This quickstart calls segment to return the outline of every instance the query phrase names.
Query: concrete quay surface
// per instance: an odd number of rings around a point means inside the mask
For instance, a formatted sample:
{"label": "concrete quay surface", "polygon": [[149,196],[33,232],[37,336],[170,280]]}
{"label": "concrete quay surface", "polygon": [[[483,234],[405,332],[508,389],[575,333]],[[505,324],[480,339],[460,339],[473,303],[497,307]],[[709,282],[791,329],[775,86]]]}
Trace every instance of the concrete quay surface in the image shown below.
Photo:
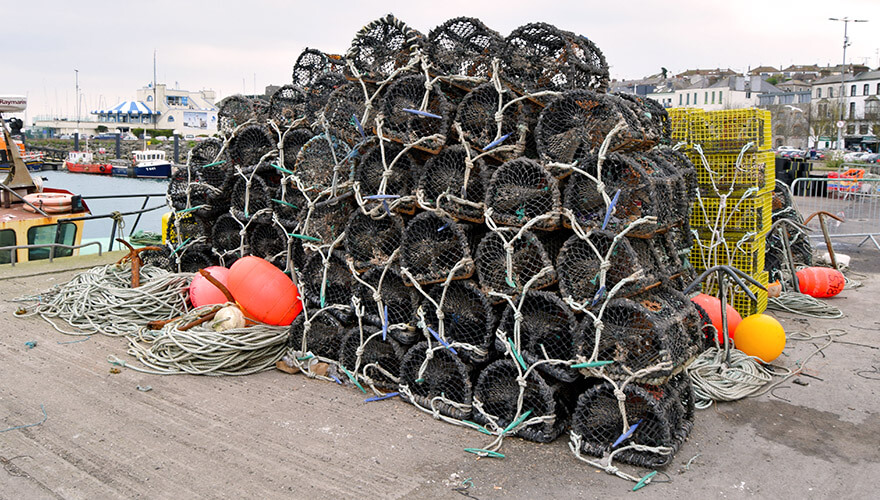
{"label": "concrete quay surface", "polygon": [[[800,385],[789,381],[769,394],[698,411],[693,431],[665,471],[672,481],[652,484],[633,494],[632,485],[578,461],[569,451],[566,434],[546,446],[508,437],[502,447],[505,459],[479,459],[462,448],[487,446],[488,436],[436,421],[397,399],[367,404],[358,390],[275,371],[243,377],[156,376],[125,369],[112,375],[107,355],[125,358],[126,340],[95,335],[76,344],[39,318],[13,318],[19,304],[7,300],[39,292],[69,279],[77,270],[115,261],[120,253],[0,267],[0,429],[36,423],[48,416],[41,425],[0,432],[0,499],[197,498],[610,498],[639,495],[644,498],[876,498],[876,478],[880,468],[880,319],[878,308],[880,256],[876,249],[843,245],[837,250],[853,257],[852,267],[865,285],[828,300],[847,314],[840,320],[815,320],[772,311],[787,330],[821,334],[830,328],[843,328],[849,333],[810,360]],[[821,338],[811,341],[790,341],[776,365],[792,368],[826,341]],[[621,464],[621,469],[639,476],[647,471]],[[462,482],[469,478],[472,486],[463,490]]]}

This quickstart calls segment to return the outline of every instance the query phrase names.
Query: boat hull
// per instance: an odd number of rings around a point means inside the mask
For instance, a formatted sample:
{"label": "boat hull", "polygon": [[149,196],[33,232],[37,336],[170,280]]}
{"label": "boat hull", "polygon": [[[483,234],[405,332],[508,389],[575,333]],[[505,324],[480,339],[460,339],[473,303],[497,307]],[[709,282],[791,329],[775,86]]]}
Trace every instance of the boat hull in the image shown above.
{"label": "boat hull", "polygon": [[112,166],[112,175],[119,176],[141,178],[166,178],[170,177],[172,168],[170,163],[168,164],[164,164],[144,166]]}
{"label": "boat hull", "polygon": [[108,164],[99,164],[91,163],[87,164],[79,163],[73,163],[65,160],[64,166],[69,172],[76,173],[83,173],[103,175],[112,175],[112,165]]}

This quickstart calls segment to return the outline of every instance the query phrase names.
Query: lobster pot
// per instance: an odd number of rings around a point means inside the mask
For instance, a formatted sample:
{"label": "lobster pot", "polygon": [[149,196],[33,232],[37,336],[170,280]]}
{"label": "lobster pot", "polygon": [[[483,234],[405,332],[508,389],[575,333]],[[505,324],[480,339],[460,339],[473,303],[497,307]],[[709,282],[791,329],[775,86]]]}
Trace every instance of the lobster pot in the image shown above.
{"label": "lobster pot", "polygon": [[311,48],[305,48],[298,57],[293,67],[292,76],[292,80],[293,84],[303,89],[311,90],[320,79],[328,74],[338,73],[341,69],[341,65],[345,62],[338,56],[330,56],[319,50]]}
{"label": "lobster pot", "polygon": [[[573,337],[577,322],[572,311],[554,292],[529,291],[525,296],[514,301],[520,309],[522,320],[519,327],[519,343],[516,347],[528,366],[545,359],[568,361],[574,359],[575,347]],[[541,363],[536,369],[555,380],[563,382],[572,382],[580,378],[578,373],[564,365]],[[506,335],[508,342],[515,341],[515,317],[513,308],[509,305],[505,308],[499,327]],[[496,339],[496,348],[502,352],[506,352],[509,346],[504,346],[500,339]]]}
{"label": "lobster pot", "polygon": [[[617,448],[622,448],[632,444],[668,448],[667,453],[626,449],[614,455],[615,460],[647,468],[666,467],[688,435],[693,425],[694,413],[694,402],[693,389],[688,375],[682,374],[673,378],[668,385],[658,386],[627,384],[623,390],[626,397],[624,404],[629,426],[637,425],[631,436],[620,443]],[[605,382],[589,389],[579,397],[572,419],[571,433],[581,437],[580,451],[591,456],[602,457],[613,451],[612,445],[624,432],[624,422],[611,382]]]}
{"label": "lobster pot", "polygon": [[[444,282],[451,273],[453,280],[469,278],[474,273],[474,266],[468,246],[466,236],[462,228],[449,217],[435,215],[431,212],[424,212],[417,215],[407,224],[401,247],[401,266],[409,271],[420,285]],[[463,265],[457,266],[462,261]]]}
{"label": "lobster pot", "polygon": [[411,28],[390,14],[364,26],[355,36],[350,47],[345,55],[345,59],[349,63],[345,69],[345,76],[354,80],[360,79],[367,82],[382,82],[409,64],[415,49],[420,46],[420,42],[425,36]]}
{"label": "lobster pot", "polygon": [[[682,230],[679,226],[674,226],[670,231],[660,234],[655,238],[644,240],[636,240],[639,241],[649,243],[652,247],[656,247],[656,252],[659,269],[666,269],[669,274],[667,278],[672,282],[672,287],[678,290],[683,290],[696,278],[694,268],[690,263],[688,256],[690,248],[680,248],[678,239],[681,237],[677,234]],[[675,228],[677,232],[673,232]]]}
{"label": "lobster pot", "polygon": [[[623,117],[629,126],[636,130],[640,130],[642,134],[640,149],[647,149],[662,142],[664,138],[668,138],[668,114],[662,106],[656,100],[640,97],[634,94],[621,92],[608,94],[611,98],[618,99],[623,112]],[[664,124],[666,133],[664,137]]]}
{"label": "lobster pot", "polygon": [[522,93],[532,93],[545,90],[561,91],[579,88],[591,89],[603,93],[608,85],[609,77],[608,66],[603,54],[596,45],[584,37],[560,30],[551,25],[543,23],[530,23],[514,30],[505,40],[505,45],[502,55],[501,78]]}
{"label": "lobster pot", "polygon": [[249,167],[258,164],[264,156],[271,152],[276,151],[278,140],[270,130],[266,126],[259,124],[249,124],[237,130],[229,141],[228,146],[228,155],[231,162],[235,165],[242,167]]}
{"label": "lobster pot", "polygon": [[242,234],[244,231],[244,225],[230,213],[222,215],[215,220],[212,229],[211,238],[214,254],[220,259],[222,264],[227,267],[242,256]]}
{"label": "lobster pot", "polygon": [[309,318],[308,328],[306,328],[306,313],[299,314],[290,326],[288,346],[294,350],[304,354],[309,352],[318,357],[330,360],[337,360],[345,331],[341,323],[327,311],[321,311]]}
{"label": "lobster pot", "polygon": [[[631,296],[661,284],[662,270],[657,268],[650,241],[639,241],[633,238],[620,238],[615,242],[615,235],[609,231],[594,230],[585,240],[574,235],[567,240],[560,251],[556,268],[558,273],[561,296],[588,305],[604,302],[604,296],[622,280],[639,271],[643,272],[641,277],[625,285],[617,292],[617,296]],[[605,290],[601,290],[600,272],[601,260],[608,257],[610,265],[606,272]]]}
{"label": "lobster pot", "polygon": [[143,266],[151,266],[163,269],[172,272],[177,272],[176,260],[172,256],[170,247],[163,246],[158,250],[145,250],[140,254],[143,262]]}
{"label": "lobster pot", "polygon": [[561,207],[561,198],[557,180],[538,163],[533,160],[525,158],[519,158],[506,162],[493,173],[486,193],[485,202],[487,209],[493,210],[492,217],[496,223],[516,227],[520,227],[538,216],[550,216],[530,227],[541,230],[555,230],[559,225],[559,218],[555,214]]}
{"label": "lobster pot", "polygon": [[667,174],[674,179],[673,198],[669,200],[672,210],[672,223],[689,219],[691,201],[698,186],[696,170],[687,157],[680,153],[667,148],[655,148],[645,155],[665,170]]}
{"label": "lobster pot", "polygon": [[662,381],[685,368],[699,352],[702,326],[699,315],[692,303],[681,293],[666,287],[661,287],[644,293],[632,298],[618,298],[610,300],[605,307],[601,320],[605,328],[597,333],[593,318],[585,317],[575,334],[576,353],[589,359],[593,355],[598,337],[598,360],[610,360],[614,362],[604,367],[607,375],[620,381],[641,370],[655,368],[662,363],[669,363],[669,367],[652,371],[637,378],[642,381]]}
{"label": "lobster pot", "polygon": [[[671,138],[671,122],[668,112],[664,106],[654,99],[646,98],[638,98],[638,100],[645,108],[645,116],[654,122],[654,126],[660,132],[660,144],[673,146]],[[634,93],[625,95],[635,97]]]}
{"label": "lobster pot", "polygon": [[483,204],[489,177],[488,167],[482,159],[472,161],[469,169],[467,160],[468,155],[464,145],[455,145],[446,148],[437,155],[430,158],[426,161],[418,183],[421,207],[426,210],[441,210],[456,218],[476,223],[483,223]]}
{"label": "lobster pot", "polygon": [[452,84],[467,89],[472,88],[475,80],[488,80],[491,72],[492,57],[501,52],[504,45],[503,37],[498,33],[485,26],[478,18],[458,17],[447,21],[430,31],[425,49],[431,65],[432,75],[448,76]]}
{"label": "lobster pot", "polygon": [[351,328],[344,334],[339,352],[339,363],[355,376],[359,376],[371,381],[375,387],[387,390],[392,390],[397,388],[399,381],[399,372],[405,351],[396,340],[387,335],[383,341],[381,329],[371,326],[364,326],[362,330],[358,327]]}
{"label": "lobster pot", "polygon": [[324,202],[317,204],[311,209],[301,210],[299,216],[299,234],[312,238],[317,238],[316,245],[327,246],[335,242],[344,231],[349,218],[354,211],[356,206],[351,199],[334,200],[332,203]]}
{"label": "lobster pot", "polygon": [[256,118],[253,100],[241,95],[234,95],[225,98],[218,103],[218,129],[223,135],[228,135],[238,127],[243,125],[249,121]]}
{"label": "lobster pot", "polygon": [[[381,135],[394,141],[404,144],[411,144],[417,149],[436,154],[443,146],[455,109],[436,85],[427,90],[425,77],[421,75],[410,75],[396,78],[385,93],[381,106],[384,122]],[[439,139],[425,139],[438,134],[444,136]]]}
{"label": "lobster pot", "polygon": [[[367,114],[366,104],[367,100],[363,86],[355,82],[349,82],[337,88],[328,96],[326,105],[323,110],[323,116],[329,129],[334,131],[339,138],[350,146],[354,146],[366,138],[363,134],[371,128],[373,116]],[[367,93],[372,95],[375,90],[372,86],[367,86]]]}
{"label": "lobster pot", "polygon": [[394,266],[373,266],[359,277],[370,286],[359,283],[354,294],[360,299],[361,305],[364,309],[364,321],[371,325],[381,327],[385,323],[384,312],[387,306],[387,316],[388,334],[404,345],[411,345],[422,337],[421,331],[416,329],[417,320],[416,311],[421,302],[421,296],[415,288],[406,285],[398,269]]}
{"label": "lobster pot", "polygon": [[315,135],[310,128],[302,127],[300,128],[291,128],[284,132],[279,150],[280,154],[280,159],[279,163],[288,171],[294,171],[296,167],[296,163],[299,153],[303,146]]}
{"label": "lobster pot", "polygon": [[[541,289],[555,283],[557,278],[551,259],[539,238],[533,233],[527,230],[520,237],[513,239],[518,231],[510,229],[487,233],[481,240],[477,249],[475,261],[479,283],[485,293],[494,292],[512,296],[521,293],[524,286],[528,283],[544,268],[550,267],[551,271],[539,278],[530,285],[530,289]],[[490,296],[490,301],[497,303],[505,299]],[[505,247],[505,238],[510,242],[510,252]],[[508,276],[508,265],[510,265],[511,272]]]}
{"label": "lobster pot", "polygon": [[[493,83],[486,83],[469,92],[458,106],[454,122],[461,126],[461,139],[479,152],[490,151],[489,156],[504,162],[525,154],[528,131],[528,119],[523,101],[512,102],[517,96],[507,89],[500,96]],[[502,118],[499,128],[496,116],[500,111]]]}
{"label": "lobster pot", "polygon": [[318,77],[313,84],[305,88],[309,98],[306,103],[306,122],[313,123],[319,120],[321,114],[326,107],[332,93],[337,89],[347,84],[349,82],[341,72],[328,72]]}
{"label": "lobster pot", "polygon": [[517,419],[517,404],[522,390],[522,404],[519,417],[526,411],[532,410],[527,419],[548,416],[548,420],[519,428],[514,434],[530,441],[549,443],[558,437],[568,425],[570,412],[558,397],[556,387],[549,385],[541,374],[536,371],[530,372],[522,389],[517,380],[520,375],[514,360],[502,359],[490,364],[480,372],[474,390],[474,404],[476,408],[473,417],[476,422],[487,425],[493,422],[498,427],[505,428]]}
{"label": "lobster pot", "polygon": [[208,220],[201,218],[189,213],[172,213],[167,221],[165,231],[167,244],[178,246],[190,241],[195,242],[210,241],[212,230],[211,224]]}
{"label": "lobster pot", "polygon": [[276,197],[272,198],[272,209],[279,221],[285,229],[292,231],[297,227],[299,217],[302,213],[307,211],[307,202],[303,194],[299,191],[290,177],[285,177],[281,182],[280,188],[276,190]]}
{"label": "lobster pot", "polygon": [[[586,230],[604,227],[616,233],[620,232],[637,219],[644,216],[657,216],[659,221],[661,213],[669,202],[659,198],[645,171],[629,156],[612,153],[607,156],[602,166],[601,180],[605,185],[605,193],[613,200],[616,195],[618,199],[611,214],[605,223],[608,208],[605,199],[597,190],[596,182],[589,177],[576,173],[568,181],[565,192],[564,207],[570,210],[575,221]],[[626,234],[630,236],[651,237],[660,227],[659,223],[643,223],[634,227]],[[592,157],[585,164],[592,166],[586,171],[595,177],[597,172],[595,166],[598,158]],[[567,217],[563,222],[570,227],[571,222]]]}
{"label": "lobster pot", "polygon": [[178,213],[190,213],[201,218],[209,217],[215,212],[209,201],[211,191],[210,187],[199,182],[197,172],[181,167],[170,180],[166,194],[171,203],[171,207]]}
{"label": "lobster pot", "polygon": [[331,314],[343,321],[347,320],[351,315],[351,298],[356,282],[344,260],[344,256],[339,252],[332,252],[325,265],[322,253],[314,252],[306,258],[300,282],[303,296],[313,304],[321,308],[333,305],[345,306],[344,310],[330,309]]}
{"label": "lobster pot", "polygon": [[245,229],[246,254],[263,258],[282,270],[287,269],[288,259],[288,237],[285,228],[278,222],[274,221],[271,214],[259,214],[247,222]]}
{"label": "lobster pot", "polygon": [[336,134],[329,132],[317,135],[304,144],[298,154],[295,169],[295,176],[302,184],[305,191],[319,193],[329,190],[334,184],[338,186],[350,181],[352,172],[349,154],[351,150],[346,143],[337,138]]}
{"label": "lobster pot", "polygon": [[443,336],[446,342],[463,344],[467,346],[456,346],[455,349],[462,360],[468,363],[474,364],[482,362],[489,358],[495,329],[495,318],[489,301],[472,280],[451,282],[445,289],[440,285],[432,287],[429,293],[434,302],[438,303],[443,314],[443,329],[440,328],[440,320],[432,303],[425,300],[422,305],[427,325],[433,332]]}
{"label": "lobster pot", "polygon": [[269,102],[269,119],[273,121],[277,126],[284,128],[290,125],[298,119],[307,118],[308,106],[308,97],[301,87],[292,84],[288,84],[278,88],[271,96]]}
{"label": "lobster pot", "polygon": [[213,138],[207,138],[207,139],[195,145],[190,151],[188,155],[187,166],[191,168],[196,168],[211,164],[221,160],[220,155],[223,144],[219,139]]}
{"label": "lobster pot", "polygon": [[264,209],[271,208],[272,200],[275,195],[275,189],[267,184],[263,177],[259,175],[255,175],[252,169],[247,169],[243,172],[234,174],[231,184],[232,187],[229,195],[230,201],[230,207],[235,211],[237,216],[241,219],[246,219],[255,213]]}
{"label": "lobster pot", "polygon": [[[403,152],[403,147],[394,143],[387,143],[382,147],[374,140],[371,144],[358,158],[354,167],[354,180],[359,186],[359,190],[362,197],[374,195],[389,195],[401,197],[411,196],[414,191],[420,169],[416,159],[408,152]],[[393,206],[394,211],[410,214],[414,213],[414,204],[410,201],[400,202],[396,200],[390,199],[385,202],[385,206]],[[363,208],[368,211],[383,206],[383,201],[365,199]],[[387,179],[385,175],[386,170],[390,170]],[[382,185],[383,178],[386,178],[384,187]]]}
{"label": "lobster pot", "polygon": [[215,265],[216,262],[211,250],[211,246],[207,244],[188,244],[177,250],[176,254],[177,266],[177,272],[184,273],[196,273],[200,270]]}
{"label": "lobster pot", "polygon": [[404,223],[400,215],[386,215],[381,218],[374,218],[359,211],[354,211],[348,221],[345,231],[344,243],[347,256],[352,260],[356,271],[363,272],[372,266],[383,266],[389,262],[393,253],[400,247],[403,238],[404,228]]}
{"label": "lobster pot", "polygon": [[422,408],[436,411],[446,416],[460,420],[469,419],[472,413],[473,388],[471,378],[471,369],[455,354],[436,343],[431,343],[432,355],[428,359],[429,342],[421,342],[407,350],[400,368],[400,378],[401,398]]}

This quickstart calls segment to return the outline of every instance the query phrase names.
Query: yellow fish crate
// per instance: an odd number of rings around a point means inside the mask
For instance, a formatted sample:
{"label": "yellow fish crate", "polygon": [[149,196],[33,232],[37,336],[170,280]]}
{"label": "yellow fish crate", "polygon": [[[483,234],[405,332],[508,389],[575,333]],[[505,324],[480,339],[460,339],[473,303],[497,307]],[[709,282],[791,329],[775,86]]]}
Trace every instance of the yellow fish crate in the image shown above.
{"label": "yellow fish crate", "polygon": [[699,196],[692,204],[690,218],[690,226],[695,229],[714,229],[722,233],[729,239],[732,235],[743,235],[749,233],[757,234],[766,233],[772,225],[772,191],[763,193],[738,196],[722,197]]}
{"label": "yellow fish crate", "polygon": [[691,264],[698,273],[718,265],[730,265],[753,277],[764,271],[766,248],[766,232],[759,234],[748,234],[738,237],[715,235],[708,231],[697,231],[694,237],[694,244],[688,256]]}
{"label": "yellow fish crate", "polygon": [[751,142],[755,151],[766,151],[772,149],[771,113],[767,110],[753,108],[741,109],[722,110],[688,114],[688,141],[693,145],[699,144],[705,152],[738,152]]}
{"label": "yellow fish crate", "polygon": [[704,153],[705,160],[694,150],[686,150],[685,155],[689,158],[696,168],[698,184],[702,193],[706,195],[728,194],[741,194],[751,188],[756,188],[760,194],[773,190],[775,185],[775,156],[772,151],[744,153],[740,159],[739,153]]}
{"label": "yellow fish crate", "polygon": [[[727,290],[732,290],[728,296],[728,304],[732,305],[740,314],[744,318],[751,315],[763,313],[767,308],[768,298],[767,291],[748,283],[749,288],[756,296],[757,302],[752,301],[738,286],[727,285]],[[715,296],[719,293],[717,283],[703,284],[702,288],[704,293]],[[764,271],[753,277],[766,288],[769,281],[769,274]]]}

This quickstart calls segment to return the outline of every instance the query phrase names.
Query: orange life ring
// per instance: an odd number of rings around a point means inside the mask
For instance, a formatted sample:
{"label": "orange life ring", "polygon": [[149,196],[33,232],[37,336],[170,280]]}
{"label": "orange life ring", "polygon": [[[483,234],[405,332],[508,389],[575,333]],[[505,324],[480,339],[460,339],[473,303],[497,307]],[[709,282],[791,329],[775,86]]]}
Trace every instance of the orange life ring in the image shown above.
{"label": "orange life ring", "polygon": [[[39,208],[47,213],[62,213],[72,211],[72,195],[63,193],[34,193],[26,195],[23,199],[32,205]],[[28,212],[36,213],[36,211],[25,203],[24,208]]]}

